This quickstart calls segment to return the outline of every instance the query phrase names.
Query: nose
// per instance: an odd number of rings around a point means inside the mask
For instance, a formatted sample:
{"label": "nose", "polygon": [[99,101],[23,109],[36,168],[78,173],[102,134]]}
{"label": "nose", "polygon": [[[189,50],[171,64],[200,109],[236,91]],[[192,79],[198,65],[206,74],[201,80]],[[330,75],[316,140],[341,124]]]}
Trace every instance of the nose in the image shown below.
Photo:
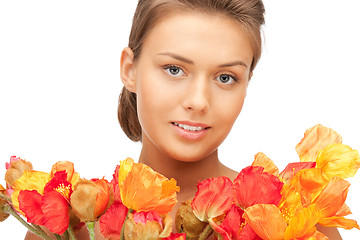
{"label": "nose", "polygon": [[185,90],[183,102],[183,106],[187,111],[200,112],[205,112],[209,109],[210,103],[210,89],[209,82],[206,78],[205,76],[200,76],[196,78],[194,78],[190,81],[189,82],[187,87]]}

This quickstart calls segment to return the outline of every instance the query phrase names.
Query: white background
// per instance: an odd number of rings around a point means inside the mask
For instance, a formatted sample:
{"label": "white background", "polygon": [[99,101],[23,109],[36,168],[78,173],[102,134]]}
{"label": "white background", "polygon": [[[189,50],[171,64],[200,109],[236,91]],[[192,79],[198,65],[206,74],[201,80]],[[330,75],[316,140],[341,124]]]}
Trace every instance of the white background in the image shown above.
{"label": "white background", "polygon": [[[122,48],[126,46],[133,13],[137,1],[86,1],[0,1],[0,163],[3,167],[13,154],[32,162],[36,170],[49,171],[52,164],[59,160],[74,161],[76,170],[85,178],[103,177],[110,179],[117,162],[129,156],[137,160],[141,144],[133,143],[124,136],[117,121],[117,99],[122,86],[119,76],[119,59]],[[238,171],[251,163],[255,154],[260,151],[268,155],[282,170],[288,162],[298,161],[294,147],[301,139],[305,130],[318,123],[334,129],[343,136],[343,142],[355,149],[360,149],[360,114],[359,74],[360,38],[359,31],[360,15],[359,0],[334,1],[330,0],[265,0],[266,13],[265,40],[263,55],[251,81],[245,106],[231,133],[220,149],[220,156],[223,162]],[[8,239],[23,239],[26,230],[14,218],[10,218],[0,225],[0,233]],[[357,200],[360,187],[360,172],[353,179],[347,201],[354,213],[350,217],[360,221],[360,207]],[[340,231],[344,239],[359,239],[360,230]],[[0,166],[0,176],[4,176],[5,168]]]}

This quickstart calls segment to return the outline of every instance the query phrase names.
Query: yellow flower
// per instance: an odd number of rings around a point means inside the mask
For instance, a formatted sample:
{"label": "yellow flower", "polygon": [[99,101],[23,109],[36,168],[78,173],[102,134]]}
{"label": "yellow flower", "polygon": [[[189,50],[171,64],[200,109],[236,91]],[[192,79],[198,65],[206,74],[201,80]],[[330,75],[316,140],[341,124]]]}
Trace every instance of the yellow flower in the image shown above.
{"label": "yellow flower", "polygon": [[154,210],[161,214],[169,213],[177,201],[176,198],[176,192],[179,192],[179,188],[176,184],[176,179],[168,179],[164,176],[156,172],[146,165],[139,163],[133,163],[133,159],[127,159],[127,160],[120,162],[119,175],[119,183],[121,199],[124,205],[129,208],[138,211],[147,211]]}
{"label": "yellow flower", "polygon": [[333,143],[342,143],[342,137],[337,133],[333,130],[325,127],[319,124],[311,128],[307,129],[301,142],[296,145],[296,150],[302,162],[314,162],[320,150]]}
{"label": "yellow flower", "polygon": [[356,172],[360,167],[360,156],[358,151],[351,149],[349,146],[339,143],[329,145],[325,148],[320,151],[316,159],[317,168],[320,168],[327,179],[331,179],[331,178],[336,176],[345,179],[354,176]]}
{"label": "yellow flower", "polygon": [[14,191],[11,196],[12,202],[13,205],[16,210],[22,213],[22,212],[19,208],[18,196],[21,190],[36,190],[39,194],[43,195],[45,186],[51,179],[51,177],[49,173],[31,170],[26,170],[28,171],[24,171],[21,177],[15,181],[12,187]]}

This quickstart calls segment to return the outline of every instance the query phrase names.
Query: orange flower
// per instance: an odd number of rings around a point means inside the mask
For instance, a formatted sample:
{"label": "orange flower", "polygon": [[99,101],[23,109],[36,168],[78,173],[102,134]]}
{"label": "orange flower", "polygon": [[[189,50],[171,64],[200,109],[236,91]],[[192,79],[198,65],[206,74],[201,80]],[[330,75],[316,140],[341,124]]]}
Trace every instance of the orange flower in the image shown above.
{"label": "orange flower", "polygon": [[330,181],[326,187],[317,198],[312,202],[320,209],[320,216],[319,223],[325,226],[334,227],[341,227],[347,229],[357,228],[360,229],[356,221],[350,219],[346,219],[343,217],[351,213],[349,209],[345,204],[345,202],[350,184],[349,182],[337,177],[333,177]]}
{"label": "orange flower", "polygon": [[311,235],[315,233],[316,229],[315,225],[316,225],[320,217],[320,212],[316,205],[310,205],[309,207],[305,208],[298,209],[298,210],[295,215],[291,218],[288,226],[286,229],[284,239],[287,240],[300,238],[310,234]]}
{"label": "orange flower", "polygon": [[168,179],[164,176],[156,172],[144,164],[138,163],[133,163],[132,159],[128,158],[127,160],[120,162],[119,175],[119,184],[121,199],[124,205],[131,209],[138,211],[147,211],[154,210],[161,214],[169,213],[176,203],[176,193],[180,190],[176,183],[175,179]]}
{"label": "orange flower", "polygon": [[310,205],[312,201],[316,198],[325,187],[328,183],[327,179],[323,176],[321,169],[315,168],[311,168],[309,169],[305,169],[301,170],[291,179],[290,183],[301,196],[302,198],[302,204],[306,207]]}
{"label": "orange flower", "polygon": [[271,204],[256,204],[245,209],[244,217],[246,221],[257,235],[261,238],[265,240],[277,240],[284,239],[284,235],[287,225],[279,209],[275,205]]}
{"label": "orange flower", "polygon": [[318,124],[311,128],[307,129],[301,142],[296,145],[296,150],[302,162],[314,162],[320,150],[333,143],[342,143],[342,137],[337,133],[331,129]]}
{"label": "orange flower", "polygon": [[81,221],[84,222],[95,221],[105,210],[108,205],[110,197],[110,191],[108,183],[105,179],[98,179],[86,180],[80,179],[75,187],[70,200],[72,208]]}
{"label": "orange flower", "polygon": [[252,164],[252,166],[259,166],[264,168],[264,172],[277,176],[279,175],[279,171],[277,167],[273,161],[263,153],[260,152],[255,155],[255,159]]}

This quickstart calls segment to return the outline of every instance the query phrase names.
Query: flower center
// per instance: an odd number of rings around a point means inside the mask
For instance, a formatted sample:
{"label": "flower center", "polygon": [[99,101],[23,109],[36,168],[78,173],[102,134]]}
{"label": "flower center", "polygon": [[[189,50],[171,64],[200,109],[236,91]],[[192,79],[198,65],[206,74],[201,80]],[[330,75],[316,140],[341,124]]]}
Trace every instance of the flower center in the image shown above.
{"label": "flower center", "polygon": [[63,196],[68,199],[69,199],[70,192],[70,188],[69,184],[68,186],[65,186],[63,183],[61,184],[56,188],[53,190],[55,190],[61,194]]}

